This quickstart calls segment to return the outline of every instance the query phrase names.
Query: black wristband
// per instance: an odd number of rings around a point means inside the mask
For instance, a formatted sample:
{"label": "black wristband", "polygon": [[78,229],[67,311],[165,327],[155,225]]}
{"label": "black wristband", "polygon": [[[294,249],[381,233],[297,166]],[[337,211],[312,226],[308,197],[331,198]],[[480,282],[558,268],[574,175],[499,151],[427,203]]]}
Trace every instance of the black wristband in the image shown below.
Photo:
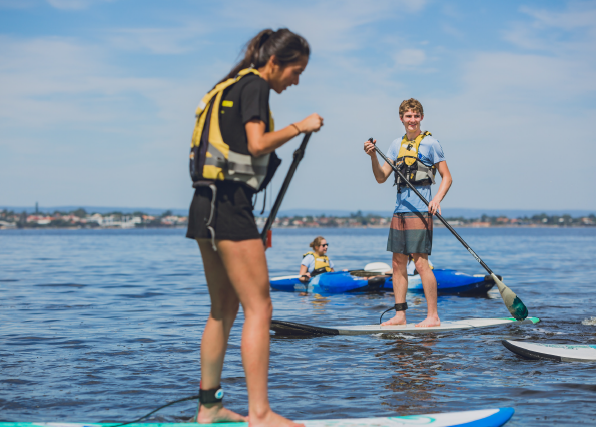
{"label": "black wristband", "polygon": [[209,404],[218,403],[222,401],[224,396],[224,392],[220,385],[217,388],[206,390],[199,389],[199,402],[202,404]]}

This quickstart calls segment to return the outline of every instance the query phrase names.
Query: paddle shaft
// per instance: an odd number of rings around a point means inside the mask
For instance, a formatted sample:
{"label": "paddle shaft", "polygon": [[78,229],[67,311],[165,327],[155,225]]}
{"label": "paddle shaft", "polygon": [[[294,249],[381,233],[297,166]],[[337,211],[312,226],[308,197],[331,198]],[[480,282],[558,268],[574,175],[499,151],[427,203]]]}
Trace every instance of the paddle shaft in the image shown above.
{"label": "paddle shaft", "polygon": [[[493,272],[453,228],[437,211],[434,215],[443,223],[460,242],[468,251],[485,269],[489,274],[494,274]],[[429,206],[429,202],[425,198],[406,178],[399,170],[390,159],[385,156],[385,154],[375,145],[375,149],[379,154],[392,168],[408,186],[412,190],[414,191],[427,206]],[[372,138],[368,140],[372,143]]]}
{"label": "paddle shaft", "polygon": [[265,243],[267,238],[267,233],[271,228],[275,219],[291,180],[298,166],[304,155],[306,147],[312,134],[310,132],[305,134],[302,142],[299,148],[294,151],[292,164],[291,164],[281,188],[277,196],[273,206],[269,213],[268,218],[261,232],[261,238]]}

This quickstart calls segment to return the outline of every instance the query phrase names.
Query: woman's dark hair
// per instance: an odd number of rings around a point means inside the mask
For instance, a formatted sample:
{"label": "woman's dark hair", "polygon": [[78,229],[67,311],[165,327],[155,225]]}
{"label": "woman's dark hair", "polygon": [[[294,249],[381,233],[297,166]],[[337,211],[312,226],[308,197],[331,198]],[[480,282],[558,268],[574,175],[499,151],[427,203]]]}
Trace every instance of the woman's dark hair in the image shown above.
{"label": "woman's dark hair", "polygon": [[269,29],[265,29],[260,32],[245,45],[244,50],[244,58],[237,64],[232,69],[226,77],[222,81],[236,76],[240,70],[251,67],[251,65],[257,69],[264,66],[272,55],[276,56],[278,62],[283,66],[297,61],[304,56],[309,57],[310,53],[310,47],[307,41],[301,36],[292,32],[286,28],[282,28],[275,31]]}

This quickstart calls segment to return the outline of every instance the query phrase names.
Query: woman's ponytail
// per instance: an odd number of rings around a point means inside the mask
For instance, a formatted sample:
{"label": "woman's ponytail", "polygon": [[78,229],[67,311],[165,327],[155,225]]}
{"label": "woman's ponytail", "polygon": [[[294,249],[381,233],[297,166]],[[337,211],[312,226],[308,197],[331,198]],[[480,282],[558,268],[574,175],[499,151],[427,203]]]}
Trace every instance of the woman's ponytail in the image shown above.
{"label": "woman's ponytail", "polygon": [[324,237],[322,236],[317,236],[310,244],[309,246],[314,250],[315,248],[320,246],[322,241],[324,240]]}
{"label": "woman's ponytail", "polygon": [[271,56],[275,55],[280,65],[284,65],[297,61],[304,56],[309,57],[310,53],[310,47],[307,41],[301,36],[292,32],[285,28],[275,31],[268,29],[262,30],[245,45],[244,50],[244,57],[240,62],[236,64],[228,74],[222,81],[235,77],[242,69],[252,67],[257,69],[263,67],[269,60]]}

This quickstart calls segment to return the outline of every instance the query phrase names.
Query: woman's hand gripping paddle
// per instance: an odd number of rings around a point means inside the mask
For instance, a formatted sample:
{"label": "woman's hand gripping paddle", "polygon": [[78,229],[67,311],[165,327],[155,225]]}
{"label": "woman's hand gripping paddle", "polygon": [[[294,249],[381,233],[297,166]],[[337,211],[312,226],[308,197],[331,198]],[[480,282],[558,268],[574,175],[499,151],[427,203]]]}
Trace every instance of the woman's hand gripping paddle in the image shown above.
{"label": "woman's hand gripping paddle", "polygon": [[[496,283],[503,300],[507,308],[513,317],[518,320],[522,320],[528,317],[528,309],[512,290],[503,283],[463,239],[447,222],[438,212],[434,214],[451,232],[470,253],[485,269],[491,276]],[[385,156],[375,144],[375,150],[392,168],[408,186],[412,190],[417,194],[428,207],[429,203],[422,195],[404,176],[390,159]],[[373,143],[373,137],[368,140]]]}

